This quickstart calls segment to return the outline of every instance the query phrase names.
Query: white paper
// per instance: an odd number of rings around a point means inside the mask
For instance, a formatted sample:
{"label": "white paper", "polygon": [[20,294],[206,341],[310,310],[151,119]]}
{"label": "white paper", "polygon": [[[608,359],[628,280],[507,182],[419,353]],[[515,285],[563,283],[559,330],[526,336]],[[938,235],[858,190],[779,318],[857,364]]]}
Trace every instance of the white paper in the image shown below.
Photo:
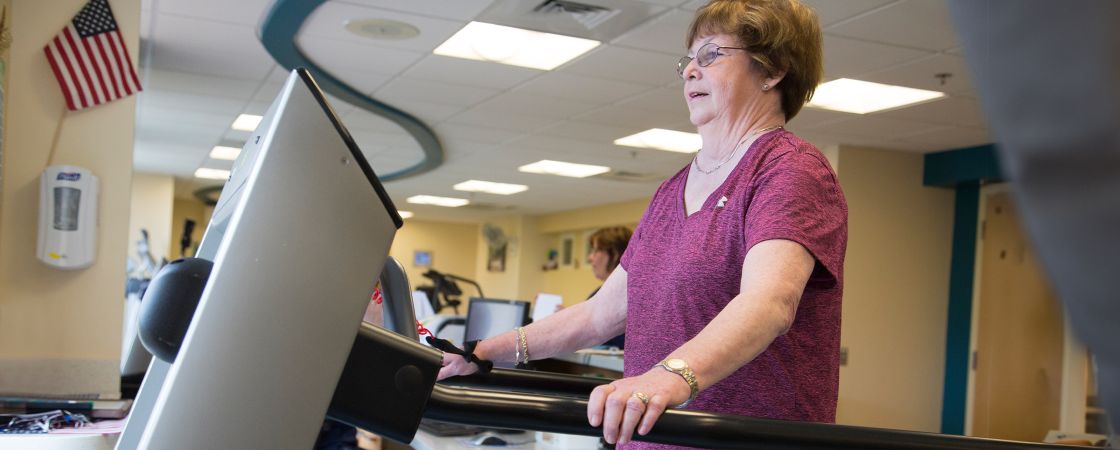
{"label": "white paper", "polygon": [[562,297],[560,295],[541,293],[537,295],[537,296],[533,306],[532,319],[535,322],[540,320],[554,313],[559,310],[563,303]]}

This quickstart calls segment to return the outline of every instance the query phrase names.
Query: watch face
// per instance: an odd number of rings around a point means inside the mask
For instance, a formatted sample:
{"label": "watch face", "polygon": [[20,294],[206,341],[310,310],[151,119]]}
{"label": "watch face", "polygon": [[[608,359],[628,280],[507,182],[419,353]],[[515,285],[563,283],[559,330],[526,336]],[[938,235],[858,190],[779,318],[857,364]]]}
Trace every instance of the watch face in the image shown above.
{"label": "watch face", "polygon": [[687,364],[683,360],[679,359],[671,359],[666,361],[666,365],[671,369],[676,370],[681,370],[686,368]]}

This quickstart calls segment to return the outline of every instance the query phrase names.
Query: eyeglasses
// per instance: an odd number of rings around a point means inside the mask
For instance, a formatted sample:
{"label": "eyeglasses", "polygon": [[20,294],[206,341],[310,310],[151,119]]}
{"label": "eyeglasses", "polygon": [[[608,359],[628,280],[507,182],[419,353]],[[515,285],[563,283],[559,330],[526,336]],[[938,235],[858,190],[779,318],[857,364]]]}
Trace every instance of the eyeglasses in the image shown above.
{"label": "eyeglasses", "polygon": [[[747,48],[737,47],[728,47],[720,46],[713,42],[709,42],[698,49],[696,53],[695,59],[700,67],[706,67],[713,63],[717,57],[722,55],[718,50],[725,49],[731,49],[748,50]],[[687,56],[678,59],[677,68],[678,75],[683,79],[685,69],[694,58]]]}

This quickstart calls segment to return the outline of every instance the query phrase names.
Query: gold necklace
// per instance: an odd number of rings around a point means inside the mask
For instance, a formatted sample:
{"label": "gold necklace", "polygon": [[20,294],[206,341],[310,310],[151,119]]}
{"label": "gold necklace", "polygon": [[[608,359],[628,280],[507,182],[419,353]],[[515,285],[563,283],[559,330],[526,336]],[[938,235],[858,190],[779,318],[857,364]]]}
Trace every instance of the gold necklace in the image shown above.
{"label": "gold necklace", "polygon": [[694,156],[693,165],[697,171],[706,175],[712,174],[732,159],[737,153],[742,144],[752,137],[767,132],[783,128],[782,124],[772,126],[759,129],[749,133],[742,138],[727,158],[726,158],[711,169],[706,171],[700,168],[698,164],[697,159],[699,152]]}

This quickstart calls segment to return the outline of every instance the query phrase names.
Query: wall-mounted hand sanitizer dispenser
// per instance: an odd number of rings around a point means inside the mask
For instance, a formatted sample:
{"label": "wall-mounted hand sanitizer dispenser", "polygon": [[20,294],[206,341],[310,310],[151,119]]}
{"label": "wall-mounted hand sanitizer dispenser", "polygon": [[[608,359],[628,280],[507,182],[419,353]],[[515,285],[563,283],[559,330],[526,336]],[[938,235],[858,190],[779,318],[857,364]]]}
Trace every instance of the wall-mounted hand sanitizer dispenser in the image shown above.
{"label": "wall-mounted hand sanitizer dispenser", "polygon": [[98,180],[88,169],[75,166],[55,165],[47,168],[41,176],[40,193],[39,228],[37,247],[37,257],[47,265],[61,269],[80,269],[90,266],[94,261],[96,254]]}

